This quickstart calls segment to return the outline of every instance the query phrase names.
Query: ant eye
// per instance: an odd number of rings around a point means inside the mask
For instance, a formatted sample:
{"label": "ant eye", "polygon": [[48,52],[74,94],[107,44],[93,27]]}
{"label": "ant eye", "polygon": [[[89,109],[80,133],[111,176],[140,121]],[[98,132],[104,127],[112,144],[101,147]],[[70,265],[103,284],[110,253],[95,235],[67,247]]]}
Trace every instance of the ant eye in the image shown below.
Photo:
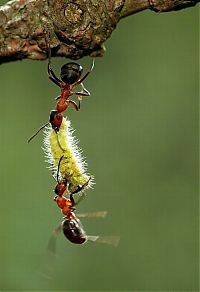
{"label": "ant eye", "polygon": [[83,70],[82,66],[76,63],[72,62],[66,64],[61,67],[61,72],[60,76],[62,81],[63,81],[67,84],[73,84],[77,81],[78,81],[81,75]]}

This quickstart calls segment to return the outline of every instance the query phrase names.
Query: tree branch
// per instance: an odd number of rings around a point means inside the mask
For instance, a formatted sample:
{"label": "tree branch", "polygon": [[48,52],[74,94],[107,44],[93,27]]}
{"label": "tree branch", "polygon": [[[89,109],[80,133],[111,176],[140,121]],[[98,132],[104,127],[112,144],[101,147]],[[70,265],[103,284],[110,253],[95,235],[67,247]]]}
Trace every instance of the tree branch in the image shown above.
{"label": "tree branch", "polygon": [[100,0],[90,0],[86,1],[82,0],[13,0],[0,7],[0,63],[27,58],[38,60],[46,59],[47,55],[47,51],[45,39],[45,35],[48,35],[49,40],[49,44],[52,50],[52,56],[63,56],[74,59],[77,59],[87,55],[98,56],[102,56],[104,52],[103,44],[115,28],[120,19],[137,12],[147,9],[151,9],[157,12],[162,12],[181,9],[187,7],[194,6],[199,0]]}
{"label": "tree branch", "polygon": [[182,9],[188,7],[194,6],[200,1],[198,0],[126,0],[123,7],[120,16],[122,17],[120,18],[125,17],[143,10],[148,9],[154,10],[156,12],[163,12],[174,11]]}

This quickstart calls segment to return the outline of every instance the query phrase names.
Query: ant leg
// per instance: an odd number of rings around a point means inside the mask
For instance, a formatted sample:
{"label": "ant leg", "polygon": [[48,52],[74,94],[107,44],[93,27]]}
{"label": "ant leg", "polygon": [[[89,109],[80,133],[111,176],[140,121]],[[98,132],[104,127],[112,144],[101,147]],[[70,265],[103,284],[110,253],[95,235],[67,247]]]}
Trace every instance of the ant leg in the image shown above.
{"label": "ant leg", "polygon": [[55,74],[52,68],[51,69],[51,65],[49,61],[48,63],[48,71],[49,79],[51,80],[59,86],[61,86],[62,82]]}
{"label": "ant leg", "polygon": [[56,97],[55,100],[59,100],[61,97],[61,95],[60,95]]}
{"label": "ant leg", "polygon": [[54,78],[51,76],[49,76],[49,79],[58,86],[61,87],[61,81],[58,81],[59,79],[58,80]]}
{"label": "ant leg", "polygon": [[74,197],[73,198],[74,193],[71,193],[70,195],[70,199],[73,205],[72,204],[73,207],[80,203],[86,196],[86,194],[84,193],[82,193],[78,200],[75,202]]}
{"label": "ant leg", "polygon": [[78,103],[78,105],[75,101],[71,100],[68,100],[68,102],[72,104],[76,110],[77,112],[80,108],[80,99]]}
{"label": "ant leg", "polygon": [[83,83],[80,84],[83,90],[80,92],[72,92],[72,94],[74,94],[78,96],[90,96],[90,92],[84,87]]}
{"label": "ant leg", "polygon": [[81,79],[77,81],[74,85],[81,84],[87,77],[92,71],[94,67],[94,60],[93,58],[92,64],[90,69]]}
{"label": "ant leg", "polygon": [[86,194],[83,192],[77,201],[75,202],[73,195],[79,192],[85,188],[88,184],[91,179],[91,176],[86,183],[82,186],[78,186],[76,190],[74,192],[70,193],[70,199],[72,203],[72,208],[81,202],[84,197],[85,199]]}
{"label": "ant leg", "polygon": [[70,200],[72,203],[72,207],[71,205],[72,209],[75,205],[75,201],[73,195],[73,193],[71,193],[70,196]]}
{"label": "ant leg", "polygon": [[80,83],[81,86],[83,90],[83,94],[84,93],[88,94],[89,97],[90,93],[84,86],[83,83]]}
{"label": "ant leg", "polygon": [[90,180],[91,180],[91,176],[86,183],[81,186],[79,184],[77,188],[74,192],[72,192],[70,196],[80,192],[88,185]]}
{"label": "ant leg", "polygon": [[50,48],[48,40],[46,36],[45,37],[46,44],[48,51],[48,68],[47,66],[48,70],[49,79],[54,82],[54,83],[60,87],[62,82],[56,75],[53,70],[51,66],[51,48]]}
{"label": "ant leg", "polygon": [[72,93],[74,94],[81,97],[81,96],[85,97],[83,96],[90,96],[90,92],[88,91],[86,92],[76,92]]}

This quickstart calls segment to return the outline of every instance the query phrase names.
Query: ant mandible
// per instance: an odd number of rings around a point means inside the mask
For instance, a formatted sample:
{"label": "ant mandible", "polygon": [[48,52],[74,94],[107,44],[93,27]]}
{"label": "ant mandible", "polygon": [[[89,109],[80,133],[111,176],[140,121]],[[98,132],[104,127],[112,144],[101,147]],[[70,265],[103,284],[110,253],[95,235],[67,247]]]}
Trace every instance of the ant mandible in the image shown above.
{"label": "ant mandible", "polygon": [[[64,112],[68,107],[71,103],[77,111],[80,109],[80,103],[82,99],[82,97],[91,95],[90,94],[90,92],[84,87],[83,82],[91,72],[93,70],[94,66],[94,58],[90,69],[83,77],[81,77],[83,70],[82,66],[79,64],[74,62],[70,62],[65,64],[61,67],[60,79],[57,77],[53,70],[51,66],[51,49],[46,39],[46,41],[48,49],[48,71],[49,79],[58,86],[59,86],[61,90],[61,95],[56,98],[57,102],[56,106],[56,110],[60,113]],[[78,104],[74,101],[69,98],[69,97],[73,95],[77,95],[78,97]],[[79,85],[83,88],[80,92],[73,91],[74,88]]]}

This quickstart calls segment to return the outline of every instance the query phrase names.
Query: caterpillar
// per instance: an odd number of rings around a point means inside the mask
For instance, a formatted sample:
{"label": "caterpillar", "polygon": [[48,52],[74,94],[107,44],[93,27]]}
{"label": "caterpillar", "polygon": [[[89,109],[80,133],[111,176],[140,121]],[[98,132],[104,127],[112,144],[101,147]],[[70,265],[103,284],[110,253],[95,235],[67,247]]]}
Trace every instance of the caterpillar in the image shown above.
{"label": "caterpillar", "polygon": [[[50,125],[45,128],[44,133],[44,150],[47,161],[50,165],[49,168],[52,170],[53,176],[57,181],[58,172],[58,168],[60,177],[67,182],[68,186],[68,191],[71,193],[79,192],[84,189],[92,187],[93,183],[93,176],[87,173],[87,164],[83,156],[81,151],[78,146],[78,142],[73,135],[74,130],[72,129],[70,120],[64,117],[63,116],[61,125],[58,132],[54,130]],[[57,113],[55,110],[55,116]]]}

